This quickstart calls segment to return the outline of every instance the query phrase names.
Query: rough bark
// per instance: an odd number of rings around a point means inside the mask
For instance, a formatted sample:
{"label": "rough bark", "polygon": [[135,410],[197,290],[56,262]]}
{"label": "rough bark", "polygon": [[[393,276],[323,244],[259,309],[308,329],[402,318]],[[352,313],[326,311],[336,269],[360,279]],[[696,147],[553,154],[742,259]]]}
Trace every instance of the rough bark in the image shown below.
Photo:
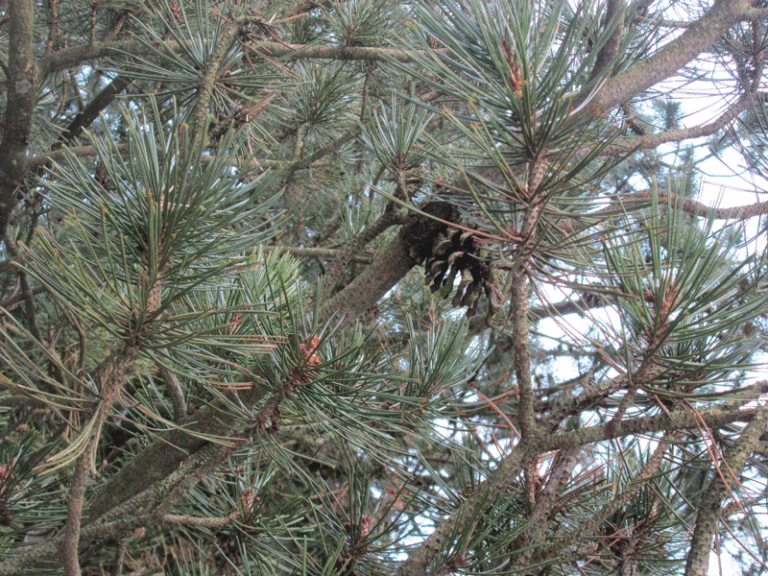
{"label": "rough bark", "polygon": [[3,137],[0,143],[0,238],[4,237],[12,212],[18,201],[18,194],[28,170],[27,150],[29,145],[36,100],[37,80],[35,61],[33,55],[34,32],[33,25],[33,2],[29,0],[11,0],[7,11],[9,31],[7,98]]}
{"label": "rough bark", "polygon": [[732,26],[738,22],[747,18],[751,10],[751,3],[744,0],[723,0],[717,2],[698,20],[691,23],[684,33],[657,52],[631,68],[611,79],[594,99],[590,106],[593,111],[599,112],[608,110],[651,87],[672,75],[711,47]]}

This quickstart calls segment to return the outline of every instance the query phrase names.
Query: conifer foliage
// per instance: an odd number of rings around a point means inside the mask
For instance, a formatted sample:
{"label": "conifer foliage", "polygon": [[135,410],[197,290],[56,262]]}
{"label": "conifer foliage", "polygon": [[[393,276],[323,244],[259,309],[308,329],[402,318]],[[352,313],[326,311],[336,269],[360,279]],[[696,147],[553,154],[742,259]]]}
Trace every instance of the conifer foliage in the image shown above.
{"label": "conifer foliage", "polygon": [[768,46],[768,6],[745,0],[434,1],[354,0],[2,0],[0,9],[0,404],[0,574],[90,575],[425,576],[443,574],[768,574],[764,511],[768,494],[768,381],[761,379],[766,358],[767,262],[765,234],[768,124],[763,80]]}

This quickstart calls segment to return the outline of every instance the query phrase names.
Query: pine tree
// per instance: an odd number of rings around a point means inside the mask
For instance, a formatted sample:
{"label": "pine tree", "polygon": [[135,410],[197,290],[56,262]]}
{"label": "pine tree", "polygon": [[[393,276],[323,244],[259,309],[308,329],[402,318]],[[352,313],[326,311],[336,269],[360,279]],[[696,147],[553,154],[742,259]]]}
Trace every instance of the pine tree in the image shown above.
{"label": "pine tree", "polygon": [[[758,378],[765,351],[766,305],[763,181],[768,126],[763,89],[768,11],[761,2],[595,2],[324,0],[319,2],[168,0],[6,0],[0,27],[0,65],[5,75],[0,148],[0,378],[0,574],[225,574],[361,576],[454,574],[709,574],[711,554],[746,574],[764,574],[768,555],[761,513],[767,497],[768,384]],[[736,209],[708,198],[708,170],[728,165],[756,202]]]}

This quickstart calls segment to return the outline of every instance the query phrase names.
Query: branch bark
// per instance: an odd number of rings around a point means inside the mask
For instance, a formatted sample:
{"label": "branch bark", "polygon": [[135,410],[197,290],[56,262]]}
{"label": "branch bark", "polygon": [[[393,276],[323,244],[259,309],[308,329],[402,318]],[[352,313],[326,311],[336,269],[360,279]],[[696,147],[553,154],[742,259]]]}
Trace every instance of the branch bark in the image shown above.
{"label": "branch bark", "polygon": [[334,259],[328,267],[326,272],[323,277],[323,281],[322,292],[320,297],[323,302],[329,297],[333,289],[338,283],[342,275],[345,268],[363,248],[367,244],[393,225],[400,223],[400,219],[393,209],[382,215],[379,219],[371,224],[343,248],[337,254]]}
{"label": "branch bark", "polygon": [[10,0],[7,14],[9,30],[8,53],[8,85],[3,137],[0,143],[0,237],[4,237],[12,212],[18,201],[18,191],[22,187],[28,168],[27,150],[29,145],[36,102],[37,82],[37,72],[33,52],[34,37],[33,20],[33,0]]}
{"label": "branch bark", "polygon": [[623,156],[636,149],[654,149],[663,144],[671,142],[680,142],[685,140],[709,136],[721,130],[727,126],[751,105],[753,101],[753,97],[745,97],[740,99],[726,110],[719,118],[707,124],[664,131],[654,134],[626,138],[619,140],[607,147],[600,154],[604,156]]}
{"label": "branch bark", "polygon": [[590,76],[590,81],[603,76],[610,77],[611,72],[608,68],[614,61],[619,53],[624,26],[626,3],[622,0],[608,0],[606,9],[605,22],[606,28],[614,27],[608,40],[603,46],[597,56],[594,67]]}
{"label": "branch bark", "polygon": [[622,205],[627,206],[634,201],[650,201],[654,192],[657,196],[659,201],[665,202],[669,200],[689,215],[706,218],[723,219],[745,219],[768,214],[768,202],[759,202],[744,206],[721,208],[712,207],[689,198],[681,198],[676,195],[669,194],[659,191],[646,190],[638,192],[620,195]]}
{"label": "branch bark", "polygon": [[[197,471],[208,467],[219,459],[223,447],[213,444],[209,445],[183,461],[165,480],[154,485],[147,490],[128,499],[95,522],[83,527],[80,537],[81,544],[95,546],[112,540],[116,540],[139,528],[151,526],[163,521],[163,516],[153,514],[156,508],[167,501],[168,494],[181,482]],[[61,568],[55,562],[56,554],[65,536],[60,534],[52,538],[28,548],[22,552],[0,563],[0,576],[19,574],[31,566],[49,570]]]}
{"label": "branch bark", "polygon": [[[134,458],[99,491],[89,504],[84,517],[84,524],[91,524],[133,497],[161,482],[176,470],[182,462],[205,447],[214,444],[225,444],[235,440],[233,425],[238,423],[225,422],[219,418],[223,408],[215,401],[191,416],[178,428],[164,434]],[[239,400],[248,406],[257,404],[267,395],[264,389],[254,386],[238,393]]]}
{"label": "branch bark", "polygon": [[343,290],[322,305],[320,316],[320,323],[324,324],[332,320],[346,326],[374,308],[377,302],[417,264],[409,255],[406,241],[398,234],[392,241],[379,252],[372,263]]}
{"label": "branch bark", "polygon": [[746,0],[722,0],[716,2],[700,19],[694,22],[678,37],[670,42],[657,52],[624,72],[610,79],[590,104],[590,109],[596,113],[609,110],[667,78],[707,50],[733,25],[750,17],[752,10],[751,3]]}

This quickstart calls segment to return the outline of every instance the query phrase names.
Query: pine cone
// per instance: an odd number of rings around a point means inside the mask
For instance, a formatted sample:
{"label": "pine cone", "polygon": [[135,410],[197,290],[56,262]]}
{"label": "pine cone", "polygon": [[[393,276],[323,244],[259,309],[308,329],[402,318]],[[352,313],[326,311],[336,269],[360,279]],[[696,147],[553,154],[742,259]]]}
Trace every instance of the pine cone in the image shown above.
{"label": "pine cone", "polygon": [[[449,298],[453,294],[451,302],[455,306],[467,306],[467,316],[472,316],[477,312],[479,300],[484,296],[488,301],[488,314],[493,315],[500,305],[498,292],[492,284],[492,273],[489,259],[482,256],[480,252],[480,245],[472,231],[458,228],[451,228],[446,224],[420,214],[415,214],[401,230],[401,236],[407,243],[410,256],[418,263],[423,265],[425,272],[425,283],[430,286],[431,293],[437,293],[444,298]],[[459,213],[456,207],[446,202],[430,202],[421,207],[422,212],[459,225]],[[456,277],[460,278],[458,286],[454,287]]]}

